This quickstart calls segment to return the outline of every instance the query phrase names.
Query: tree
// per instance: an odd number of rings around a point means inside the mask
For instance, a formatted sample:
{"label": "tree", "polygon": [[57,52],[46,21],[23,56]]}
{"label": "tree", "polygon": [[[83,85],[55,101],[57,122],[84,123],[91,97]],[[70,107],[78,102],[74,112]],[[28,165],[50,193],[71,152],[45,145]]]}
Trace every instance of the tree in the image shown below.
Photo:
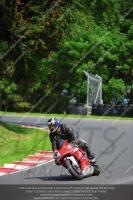
{"label": "tree", "polygon": [[[95,0],[84,0],[81,2],[77,0],[72,1],[64,0],[60,1],[56,0],[38,1],[33,0],[16,2],[12,0],[8,1],[4,0],[1,6],[2,10],[1,15],[1,24],[0,34],[1,38],[0,43],[0,78],[4,84],[11,83],[17,85],[17,89],[11,91],[16,95],[15,102],[10,99],[9,95],[2,89],[0,96],[4,96],[6,93],[7,105],[8,109],[13,110],[19,107],[23,112],[24,106],[33,107],[34,111],[45,112],[49,109],[49,112],[63,112],[66,104],[73,95],[80,101],[84,101],[86,94],[86,78],[83,73],[83,70],[93,74],[97,74],[102,77],[103,83],[103,96],[104,102],[109,101],[107,97],[107,86],[110,87],[115,82],[112,78],[116,80],[116,85],[120,80],[120,85],[125,87],[133,84],[131,75],[132,67],[133,40],[132,35],[133,34],[132,21],[133,14],[132,9],[132,1],[125,2],[124,0],[105,0],[101,1]],[[62,91],[66,89],[68,93],[63,95]],[[110,99],[113,94],[114,88],[111,95],[111,89],[110,88]],[[0,102],[5,102],[1,98]],[[8,105],[10,100],[10,108]]]}

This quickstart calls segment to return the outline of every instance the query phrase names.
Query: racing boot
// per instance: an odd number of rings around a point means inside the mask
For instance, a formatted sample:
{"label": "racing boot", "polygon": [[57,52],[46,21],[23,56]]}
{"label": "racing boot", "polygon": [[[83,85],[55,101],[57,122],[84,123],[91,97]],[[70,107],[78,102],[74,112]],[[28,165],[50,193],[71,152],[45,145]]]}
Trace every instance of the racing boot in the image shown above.
{"label": "racing boot", "polygon": [[85,151],[87,154],[89,160],[92,166],[95,165],[97,165],[97,161],[96,161],[94,153],[90,150],[88,146],[85,148]]}
{"label": "racing boot", "polygon": [[84,140],[80,139],[77,141],[78,146],[81,148],[83,148],[81,149],[85,151],[87,155],[91,165],[97,165],[97,160],[96,162],[95,155],[93,153],[89,148],[87,144]]}
{"label": "racing boot", "polygon": [[98,176],[100,173],[100,168],[96,160],[94,155],[90,149],[88,148],[86,148],[85,151],[87,154],[88,158],[90,162],[90,165],[95,168],[94,169],[92,176]]}

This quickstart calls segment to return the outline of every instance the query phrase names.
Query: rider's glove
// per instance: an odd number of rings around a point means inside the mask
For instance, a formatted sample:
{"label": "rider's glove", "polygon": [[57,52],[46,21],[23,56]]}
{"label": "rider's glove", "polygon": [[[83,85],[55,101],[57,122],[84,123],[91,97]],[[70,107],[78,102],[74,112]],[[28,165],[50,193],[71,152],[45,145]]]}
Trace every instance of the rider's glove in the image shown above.
{"label": "rider's glove", "polygon": [[54,159],[58,158],[60,155],[60,153],[56,151],[54,151],[53,156]]}
{"label": "rider's glove", "polygon": [[56,151],[54,151],[53,156],[54,160],[55,158],[55,163],[56,165],[60,165],[60,163],[56,160],[60,155],[60,153]]}

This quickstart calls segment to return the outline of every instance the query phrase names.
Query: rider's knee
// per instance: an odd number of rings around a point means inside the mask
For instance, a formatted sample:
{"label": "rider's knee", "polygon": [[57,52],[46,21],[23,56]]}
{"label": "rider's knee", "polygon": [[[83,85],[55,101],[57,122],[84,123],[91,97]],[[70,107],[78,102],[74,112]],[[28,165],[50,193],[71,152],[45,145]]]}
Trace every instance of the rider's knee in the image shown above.
{"label": "rider's knee", "polygon": [[84,140],[80,139],[78,141],[78,146],[83,149],[86,149],[87,145],[87,144]]}

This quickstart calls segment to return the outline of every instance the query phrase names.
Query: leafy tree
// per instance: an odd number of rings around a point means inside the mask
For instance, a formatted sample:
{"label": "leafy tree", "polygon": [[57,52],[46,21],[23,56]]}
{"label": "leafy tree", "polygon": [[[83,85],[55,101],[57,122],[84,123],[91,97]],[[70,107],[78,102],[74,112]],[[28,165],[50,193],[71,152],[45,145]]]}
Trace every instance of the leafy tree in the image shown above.
{"label": "leafy tree", "polygon": [[[85,101],[86,97],[86,78],[83,73],[83,70],[93,74],[97,74],[102,77],[103,83],[103,96],[104,102],[108,102],[113,95],[117,93],[116,85],[121,93],[120,87],[125,88],[132,84],[132,73],[133,33],[133,26],[132,21],[133,15],[132,0],[126,2],[123,0],[84,0],[81,2],[77,0],[64,0],[60,1],[56,0],[35,1],[35,0],[22,1],[10,0],[11,1],[3,0],[0,4],[0,15],[1,19],[0,26],[0,82],[1,80],[0,98],[1,106],[3,102],[9,110],[24,110],[32,108],[34,111],[45,112],[63,112],[68,101],[73,95],[80,101]],[[63,95],[62,91],[65,89],[69,92]],[[8,90],[3,89],[2,83]],[[10,87],[8,89],[8,83]]]}
{"label": "leafy tree", "polygon": [[128,95],[127,94],[129,87],[126,87],[124,81],[121,79],[115,79],[114,77],[109,80],[108,85],[104,85],[104,92],[106,93],[105,100],[106,102],[110,103],[110,102],[113,96],[114,97],[118,100],[118,99],[120,100],[124,95],[124,97]]}
{"label": "leafy tree", "polygon": [[17,89],[17,85],[15,83],[11,82],[10,78],[9,80],[7,79],[4,79],[0,80],[0,93],[2,94],[1,97],[3,99],[2,104],[4,105],[5,109],[6,112],[9,105],[9,102],[14,101],[14,94],[16,93],[14,93]]}

